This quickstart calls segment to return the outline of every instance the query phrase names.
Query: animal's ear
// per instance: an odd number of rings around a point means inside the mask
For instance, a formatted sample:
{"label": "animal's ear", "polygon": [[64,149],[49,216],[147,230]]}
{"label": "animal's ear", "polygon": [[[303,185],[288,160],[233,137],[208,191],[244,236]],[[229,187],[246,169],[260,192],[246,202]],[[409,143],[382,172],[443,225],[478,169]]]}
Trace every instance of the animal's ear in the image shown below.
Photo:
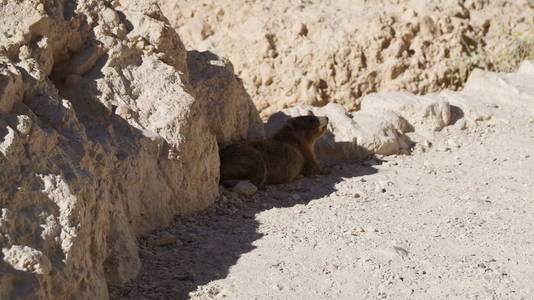
{"label": "animal's ear", "polygon": [[310,109],[307,113],[307,116],[313,116],[314,115],[312,111]]}

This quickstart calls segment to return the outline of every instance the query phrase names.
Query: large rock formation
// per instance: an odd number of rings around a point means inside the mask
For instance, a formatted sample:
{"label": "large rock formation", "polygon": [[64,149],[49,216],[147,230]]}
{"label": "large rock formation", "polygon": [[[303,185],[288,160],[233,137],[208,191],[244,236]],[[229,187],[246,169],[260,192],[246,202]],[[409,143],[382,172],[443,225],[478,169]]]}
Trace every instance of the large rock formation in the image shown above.
{"label": "large rock formation", "polygon": [[[150,1],[68,1],[5,1],[0,4],[1,34],[0,53],[0,245],[2,256],[0,267],[0,299],[104,299],[108,298],[106,282],[122,282],[135,277],[140,266],[134,236],[168,223],[175,214],[202,209],[212,204],[218,194],[219,161],[217,143],[222,144],[249,136],[261,136],[263,130],[255,109],[228,61],[214,68],[199,53],[187,53],[178,35],[170,26],[157,5]],[[236,119],[241,122],[236,130]]]}
{"label": "large rock formation", "polygon": [[159,0],[172,24],[179,32],[188,48],[207,50],[226,56],[233,62],[248,91],[264,118],[282,109],[299,104],[321,106],[331,102],[340,104],[350,111],[358,110],[362,100],[367,94],[382,91],[405,91],[421,94],[462,86],[472,66],[485,66],[490,69],[513,66],[518,53],[512,53],[519,43],[534,39],[533,21],[534,7],[525,0],[453,0],[433,1],[411,0],[394,1],[384,0],[354,0],[348,1],[332,0],[310,1],[304,0],[282,1],[271,0],[263,1],[211,0],[188,1],[177,0]]}

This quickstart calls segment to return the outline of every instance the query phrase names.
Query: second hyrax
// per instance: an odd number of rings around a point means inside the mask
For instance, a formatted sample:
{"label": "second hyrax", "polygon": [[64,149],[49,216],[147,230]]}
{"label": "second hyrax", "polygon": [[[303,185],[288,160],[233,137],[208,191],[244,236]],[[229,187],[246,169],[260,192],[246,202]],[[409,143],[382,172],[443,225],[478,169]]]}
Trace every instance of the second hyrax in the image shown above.
{"label": "second hyrax", "polygon": [[239,180],[249,180],[260,188],[267,184],[278,184],[291,182],[300,174],[308,176],[320,173],[320,168],[316,159],[314,149],[315,143],[327,129],[328,117],[304,116],[289,118],[284,125],[272,138],[254,141],[247,141],[231,145],[220,152],[221,169],[221,180],[222,184]]}

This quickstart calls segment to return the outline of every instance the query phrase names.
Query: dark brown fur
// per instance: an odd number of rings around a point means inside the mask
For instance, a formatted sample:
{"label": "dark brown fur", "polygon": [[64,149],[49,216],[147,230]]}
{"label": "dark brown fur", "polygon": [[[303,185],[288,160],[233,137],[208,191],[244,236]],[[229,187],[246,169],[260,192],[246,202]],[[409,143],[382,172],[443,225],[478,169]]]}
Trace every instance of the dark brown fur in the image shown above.
{"label": "dark brown fur", "polygon": [[320,170],[314,151],[315,142],[325,132],[328,118],[312,116],[303,116],[288,119],[284,126],[272,138],[254,141],[246,141],[229,146],[220,153],[221,167],[221,183],[236,180],[249,180],[258,187],[262,187],[266,184],[273,184],[288,183],[292,181],[300,174],[307,176],[318,174]]}

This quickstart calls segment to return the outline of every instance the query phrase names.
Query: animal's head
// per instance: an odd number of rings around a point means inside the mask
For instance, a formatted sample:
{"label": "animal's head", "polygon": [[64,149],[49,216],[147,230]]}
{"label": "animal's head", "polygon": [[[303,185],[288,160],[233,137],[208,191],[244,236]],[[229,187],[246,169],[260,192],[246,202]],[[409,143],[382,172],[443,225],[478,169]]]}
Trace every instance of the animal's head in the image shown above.
{"label": "animal's head", "polygon": [[285,126],[286,130],[288,130],[294,133],[298,136],[304,138],[304,140],[314,143],[318,139],[324,134],[327,128],[328,122],[328,117],[321,117],[310,115],[306,116],[301,116],[289,118],[286,122]]}

